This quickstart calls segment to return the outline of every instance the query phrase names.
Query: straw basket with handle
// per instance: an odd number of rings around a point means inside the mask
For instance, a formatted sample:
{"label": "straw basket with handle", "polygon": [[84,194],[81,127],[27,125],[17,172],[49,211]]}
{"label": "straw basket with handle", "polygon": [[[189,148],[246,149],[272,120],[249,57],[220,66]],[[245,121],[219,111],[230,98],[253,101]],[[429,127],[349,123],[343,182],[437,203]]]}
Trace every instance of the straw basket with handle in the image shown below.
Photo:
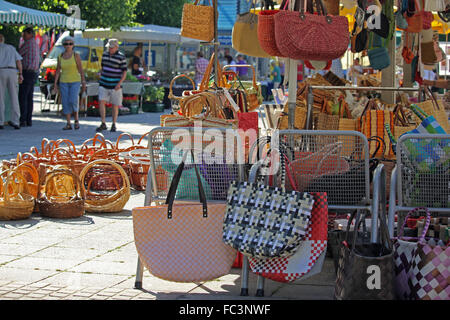
{"label": "straw basket with handle", "polygon": [[[441,125],[445,132],[450,133],[450,123],[448,119],[448,115],[445,109],[444,104],[442,100],[437,100],[428,87],[425,87],[425,92],[430,99],[416,104],[424,111],[430,116],[434,116],[437,122]],[[414,118],[418,126],[422,121],[416,114]]]}
{"label": "straw basket with handle", "polygon": [[35,204],[35,198],[30,193],[26,179],[18,172],[14,170],[10,170],[1,174],[2,180],[0,184],[0,220],[15,220],[26,219],[30,217],[33,211]]}
{"label": "straw basket with handle", "polygon": [[209,42],[214,39],[214,10],[211,5],[211,1],[209,1],[209,5],[200,5],[198,0],[193,3],[188,3],[184,4],[182,13],[181,32],[181,36],[205,41]]}
{"label": "straw basket with handle", "polygon": [[227,68],[235,67],[236,68],[250,68],[252,71],[252,78],[251,82],[244,81],[240,81],[246,93],[247,103],[247,111],[249,112],[254,110],[258,108],[262,104],[263,100],[260,85],[256,81],[256,73],[255,69],[252,65],[245,64],[241,65],[226,65],[222,68],[224,72]]}
{"label": "straw basket with handle", "polygon": [[[127,175],[121,166],[113,161],[100,159],[89,163],[83,170],[80,175],[81,184],[86,194],[85,207],[86,212],[103,213],[113,213],[122,211],[130,196],[130,183]],[[87,187],[85,187],[85,178],[87,173],[90,169],[98,164],[103,165],[109,165],[113,167],[119,172],[123,182],[121,188],[115,179],[111,179],[116,183],[116,191],[112,194],[108,194],[92,193],[90,189],[94,176],[87,183]]]}
{"label": "straw basket with handle", "polygon": [[[58,168],[49,172],[47,172],[44,178],[44,190],[37,199],[40,214],[47,217],[64,219],[65,218],[76,218],[84,215],[85,209],[84,210],[85,194],[83,188],[81,188],[81,183],[79,178],[69,169]],[[57,188],[53,186],[57,184]]]}

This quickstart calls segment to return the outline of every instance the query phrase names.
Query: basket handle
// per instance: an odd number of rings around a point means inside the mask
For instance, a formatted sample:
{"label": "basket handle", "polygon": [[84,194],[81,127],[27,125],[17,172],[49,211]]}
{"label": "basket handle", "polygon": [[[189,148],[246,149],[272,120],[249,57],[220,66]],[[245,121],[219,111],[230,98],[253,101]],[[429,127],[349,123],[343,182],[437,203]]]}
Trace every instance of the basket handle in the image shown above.
{"label": "basket handle", "polygon": [[40,157],[40,154],[38,150],[34,145],[32,148],[31,146],[29,153],[33,154],[34,152],[35,157],[38,157],[36,158]]}
{"label": "basket handle", "polygon": [[257,89],[256,74],[254,66],[247,64],[239,64],[237,65],[226,65],[223,67],[223,71],[224,71],[228,68],[235,67],[237,68],[244,67],[250,68],[252,71],[252,78],[253,88]]}
{"label": "basket handle", "polygon": [[53,164],[58,164],[58,160],[59,160],[57,155],[61,153],[59,152],[63,152],[66,153],[69,157],[70,161],[70,165],[73,165],[74,163],[74,161],[71,153],[67,149],[61,148],[56,148],[52,153],[50,159],[50,163]]}
{"label": "basket handle", "polygon": [[11,177],[15,175],[18,179],[22,180],[24,186],[27,193],[28,194],[30,194],[30,192],[28,188],[28,184],[26,180],[23,176],[23,175],[18,172],[15,170],[9,170],[9,172],[8,172],[5,184],[3,191],[4,195],[4,199],[5,203],[10,203],[10,196],[8,188],[11,181]]}
{"label": "basket handle", "polygon": [[426,208],[419,207],[412,210],[408,213],[402,225],[399,229],[397,233],[397,236],[400,240],[403,236],[404,228],[409,217],[416,213],[420,211],[425,211],[426,217],[425,225],[424,226],[423,231],[419,238],[419,242],[422,242],[425,238],[426,234],[428,231],[431,219],[430,211]]}
{"label": "basket handle", "polygon": [[150,131],[141,136],[137,144],[140,145],[143,139],[147,136],[149,136],[150,132]]}
{"label": "basket handle", "polygon": [[99,159],[88,163],[82,170],[80,174],[80,178],[81,186],[84,190],[82,191],[86,192],[84,184],[84,180],[87,172],[94,166],[98,164],[109,164],[118,170],[122,177],[124,183],[123,184],[122,188],[126,188],[129,189],[130,187],[130,183],[127,175],[123,168],[115,162],[110,160],[103,159]]}
{"label": "basket handle", "polygon": [[69,148],[69,152],[70,151],[72,147],[73,153],[73,154],[76,158],[77,154],[77,150],[74,144],[71,140],[67,139],[60,139],[56,141],[56,142],[58,146],[59,147],[61,143],[65,143]]}
{"label": "basket handle", "polygon": [[131,140],[133,146],[134,144],[134,140],[131,134],[129,133],[121,133],[117,139],[116,142],[115,148],[116,150],[120,150],[119,147],[119,143],[121,139],[124,136],[128,136]]}
{"label": "basket handle", "polygon": [[170,83],[169,90],[168,98],[170,99],[179,100],[183,99],[183,97],[178,97],[173,94],[173,88],[172,88],[175,81],[176,80],[183,77],[189,79],[193,87],[193,90],[197,89],[196,88],[194,81],[188,76],[185,74],[180,74],[172,79]]}
{"label": "basket handle", "polygon": [[46,196],[47,194],[47,189],[48,185],[52,178],[57,177],[55,176],[67,175],[72,177],[72,181],[75,188],[75,197],[77,197],[79,193],[81,197],[81,198],[85,200],[85,193],[83,189],[82,187],[81,189],[81,182],[78,176],[74,174],[71,170],[63,169],[56,169],[47,173],[44,178],[44,192]]}

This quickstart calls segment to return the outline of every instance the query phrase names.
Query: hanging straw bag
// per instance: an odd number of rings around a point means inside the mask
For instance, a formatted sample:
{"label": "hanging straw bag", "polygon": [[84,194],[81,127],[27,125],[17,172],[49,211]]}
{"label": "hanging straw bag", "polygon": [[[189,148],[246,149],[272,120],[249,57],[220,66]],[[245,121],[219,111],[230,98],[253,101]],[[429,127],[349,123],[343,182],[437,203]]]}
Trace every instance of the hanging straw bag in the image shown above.
{"label": "hanging straw bag", "polygon": [[[105,213],[113,213],[122,211],[130,196],[130,183],[127,175],[121,166],[110,160],[96,160],[87,164],[80,174],[80,178],[83,191],[86,195],[85,204],[85,208],[86,212]],[[113,194],[99,193],[93,193],[90,191],[92,180],[94,177],[89,180],[85,188],[85,178],[88,171],[93,167],[100,164],[101,165],[109,165],[113,167],[119,172],[123,182],[121,188],[115,179],[113,179],[116,185],[116,189]]]}
{"label": "hanging straw bag", "polygon": [[[285,57],[278,49],[276,44],[275,31],[275,27],[274,16],[281,10],[262,10],[258,16],[258,24],[257,37],[260,45],[263,50],[271,56]],[[284,11],[289,0],[284,0],[280,6]]]}
{"label": "hanging straw bag", "polygon": [[211,5],[211,3],[209,0],[209,5],[199,5],[199,0],[195,0],[195,3],[188,3],[184,4],[182,13],[181,32],[181,36],[205,41],[210,42],[214,39],[214,30],[215,26],[214,17],[214,9]]}
{"label": "hanging straw bag", "polygon": [[84,214],[85,195],[79,178],[71,170],[65,169],[56,169],[45,174],[43,185],[44,189],[36,201],[39,207],[39,213],[43,216],[62,219],[82,217]]}
{"label": "hanging straw bag", "polygon": [[262,49],[258,40],[258,16],[256,13],[255,1],[252,0],[252,6],[255,12],[249,12],[239,15],[236,20],[232,30],[232,47],[238,52],[255,57],[268,58],[271,56]]}

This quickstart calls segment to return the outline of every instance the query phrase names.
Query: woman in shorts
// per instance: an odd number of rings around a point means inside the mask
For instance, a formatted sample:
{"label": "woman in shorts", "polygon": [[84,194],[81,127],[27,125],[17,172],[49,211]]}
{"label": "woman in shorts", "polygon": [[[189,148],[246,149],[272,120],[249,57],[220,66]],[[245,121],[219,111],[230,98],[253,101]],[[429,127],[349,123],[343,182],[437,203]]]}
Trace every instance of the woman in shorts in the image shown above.
{"label": "woman in shorts", "polygon": [[63,112],[66,117],[67,123],[63,130],[72,130],[71,121],[71,116],[73,113],[74,119],[74,128],[79,129],[78,113],[79,109],[79,103],[80,81],[84,92],[86,88],[86,84],[81,59],[80,55],[74,51],[74,39],[69,36],[64,38],[62,42],[65,50],[58,58],[54,87],[56,92],[59,88],[62,102]]}

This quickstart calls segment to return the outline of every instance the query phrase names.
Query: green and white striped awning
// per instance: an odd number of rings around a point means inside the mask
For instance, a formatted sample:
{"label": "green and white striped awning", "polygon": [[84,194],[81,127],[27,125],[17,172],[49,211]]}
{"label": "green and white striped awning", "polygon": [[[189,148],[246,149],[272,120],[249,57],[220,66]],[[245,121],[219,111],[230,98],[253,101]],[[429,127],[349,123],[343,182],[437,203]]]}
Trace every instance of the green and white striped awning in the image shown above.
{"label": "green and white striped awning", "polygon": [[84,30],[86,27],[86,21],[84,20],[76,19],[60,14],[42,11],[29,8],[10,3],[4,0],[0,0],[0,24],[29,25],[51,27],[59,27],[63,28]]}

